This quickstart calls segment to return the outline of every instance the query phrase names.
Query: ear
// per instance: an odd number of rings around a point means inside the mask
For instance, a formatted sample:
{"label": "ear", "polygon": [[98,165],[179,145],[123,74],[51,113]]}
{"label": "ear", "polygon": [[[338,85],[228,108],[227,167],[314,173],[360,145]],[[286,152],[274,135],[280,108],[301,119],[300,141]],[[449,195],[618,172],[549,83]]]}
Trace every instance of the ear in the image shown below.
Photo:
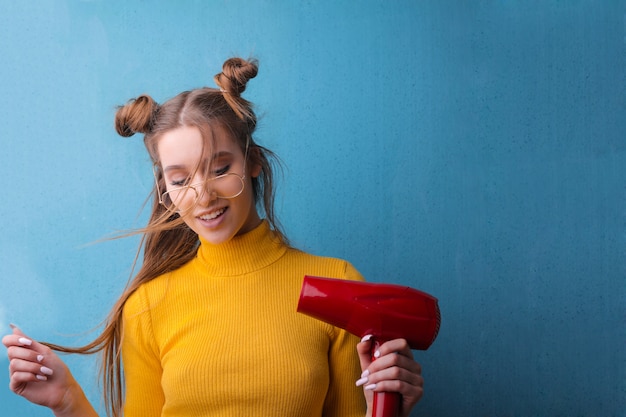
{"label": "ear", "polygon": [[260,149],[256,147],[250,150],[249,163],[249,170],[251,178],[257,178],[261,173],[263,168],[260,162]]}
{"label": "ear", "polygon": [[259,164],[254,164],[250,172],[251,172],[251,176],[252,178],[256,178],[261,174],[262,170],[262,166]]}

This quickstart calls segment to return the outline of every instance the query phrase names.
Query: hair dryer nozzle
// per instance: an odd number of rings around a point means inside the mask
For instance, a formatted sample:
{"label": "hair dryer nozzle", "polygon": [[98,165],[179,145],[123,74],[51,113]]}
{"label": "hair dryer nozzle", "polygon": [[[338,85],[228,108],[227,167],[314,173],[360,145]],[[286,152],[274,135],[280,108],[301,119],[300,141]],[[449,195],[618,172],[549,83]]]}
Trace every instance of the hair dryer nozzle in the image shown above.
{"label": "hair dryer nozzle", "polygon": [[409,287],[391,284],[374,283],[317,277],[305,276],[301,292],[297,311],[344,329],[360,337],[370,334],[383,341],[399,338],[405,338],[412,349],[425,350],[433,343],[438,333],[440,324],[440,314],[437,299],[426,293]]}

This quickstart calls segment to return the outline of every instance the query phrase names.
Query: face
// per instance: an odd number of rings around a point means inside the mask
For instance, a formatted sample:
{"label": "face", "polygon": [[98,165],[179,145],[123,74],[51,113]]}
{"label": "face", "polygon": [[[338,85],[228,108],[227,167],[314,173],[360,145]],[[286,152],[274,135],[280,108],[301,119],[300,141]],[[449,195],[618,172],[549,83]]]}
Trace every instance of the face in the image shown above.
{"label": "face", "polygon": [[[245,167],[244,190],[234,198],[219,197],[227,194],[222,188],[232,188],[227,181],[240,181],[234,176],[226,177],[226,187],[223,180],[208,181],[204,176],[214,177],[225,174],[232,173],[242,176],[244,172],[244,154],[227,131],[220,126],[213,127],[214,136],[209,161],[203,161],[203,138],[198,128],[186,126],[167,131],[159,140],[157,147],[158,154],[162,167],[167,190],[175,194],[182,185],[199,184],[195,188],[197,193],[190,189],[181,199],[176,209],[186,224],[203,239],[213,244],[219,244],[230,240],[235,236],[248,232],[260,224],[260,218],[256,210],[253,194],[251,179],[258,176],[261,170],[260,164]],[[208,176],[204,167],[207,163],[210,167]]]}

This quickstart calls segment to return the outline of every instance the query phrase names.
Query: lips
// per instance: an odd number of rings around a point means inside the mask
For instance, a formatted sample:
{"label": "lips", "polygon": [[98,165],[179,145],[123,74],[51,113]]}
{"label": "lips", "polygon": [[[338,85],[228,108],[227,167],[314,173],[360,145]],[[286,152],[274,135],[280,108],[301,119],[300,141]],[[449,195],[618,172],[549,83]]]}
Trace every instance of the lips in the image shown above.
{"label": "lips", "polygon": [[198,218],[205,221],[209,221],[215,219],[221,215],[226,211],[226,208],[222,208],[217,210],[202,214],[203,215],[198,216]]}

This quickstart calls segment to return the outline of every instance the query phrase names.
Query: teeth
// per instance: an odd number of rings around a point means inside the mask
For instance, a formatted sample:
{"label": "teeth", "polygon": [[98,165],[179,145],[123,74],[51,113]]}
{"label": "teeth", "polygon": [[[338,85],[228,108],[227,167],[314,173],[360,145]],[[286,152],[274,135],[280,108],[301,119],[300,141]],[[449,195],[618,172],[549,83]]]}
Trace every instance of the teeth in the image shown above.
{"label": "teeth", "polygon": [[200,216],[200,219],[203,220],[211,220],[216,218],[220,215],[225,211],[225,208],[222,208],[222,209]]}

